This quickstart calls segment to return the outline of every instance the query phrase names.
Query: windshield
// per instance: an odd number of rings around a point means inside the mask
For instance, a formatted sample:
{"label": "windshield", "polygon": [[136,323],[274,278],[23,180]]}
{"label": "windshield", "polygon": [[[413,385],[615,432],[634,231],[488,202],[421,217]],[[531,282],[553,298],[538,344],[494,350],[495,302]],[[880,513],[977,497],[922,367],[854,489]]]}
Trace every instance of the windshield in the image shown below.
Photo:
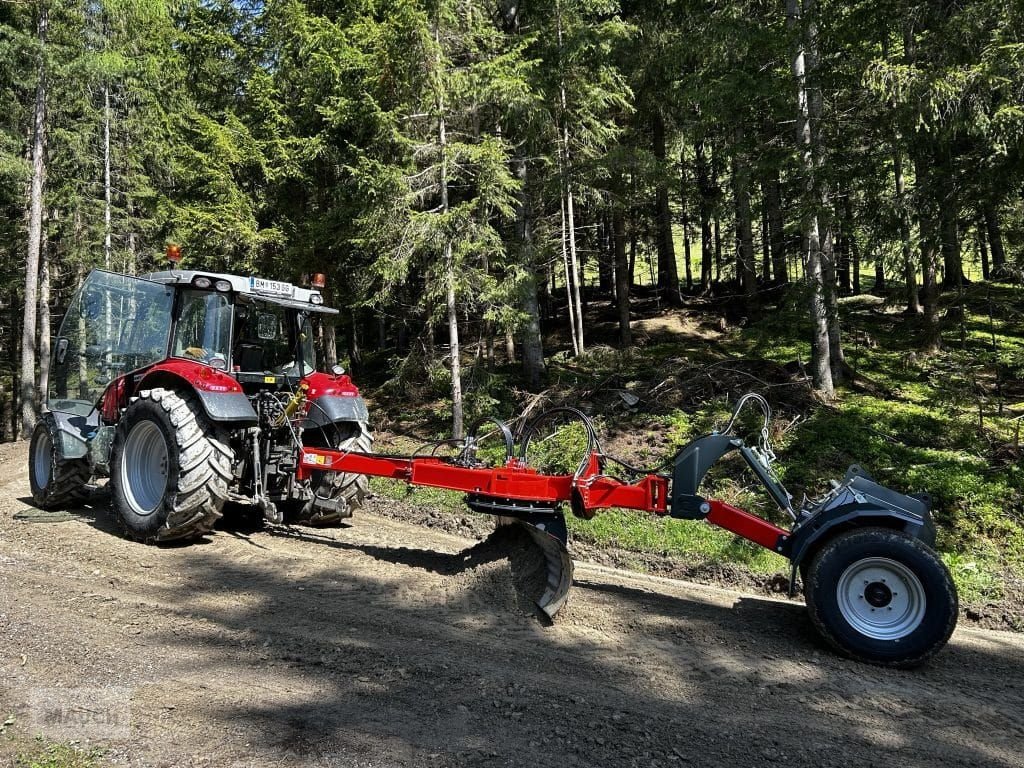
{"label": "windshield", "polygon": [[175,329],[171,355],[202,361],[216,368],[225,369],[227,364],[231,327],[231,307],[225,294],[194,290],[183,290],[178,320]]}
{"label": "windshield", "polygon": [[302,369],[301,374],[305,375],[315,370],[315,356],[312,330],[308,318],[302,313],[271,303],[256,302],[248,305],[238,305],[234,348],[233,365],[241,372],[267,372],[292,376],[300,376],[296,345],[301,348]]}
{"label": "windshield", "polygon": [[48,405],[53,410],[87,415],[112,379],[163,359],[166,355],[173,291],[164,285],[137,278],[93,270],[74,296],[61,324],[54,346]]}

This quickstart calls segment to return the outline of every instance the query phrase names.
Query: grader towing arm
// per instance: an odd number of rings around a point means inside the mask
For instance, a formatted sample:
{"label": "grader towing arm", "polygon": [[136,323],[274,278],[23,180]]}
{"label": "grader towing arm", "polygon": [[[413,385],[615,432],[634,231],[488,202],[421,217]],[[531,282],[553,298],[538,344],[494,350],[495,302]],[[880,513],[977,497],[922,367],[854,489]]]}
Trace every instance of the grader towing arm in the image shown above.
{"label": "grader towing arm", "polygon": [[[794,508],[791,497],[772,471],[773,452],[768,441],[769,406],[762,396],[749,394],[740,399],[726,428],[694,440],[676,454],[669,473],[636,469],[602,453],[590,418],[574,408],[558,408],[541,414],[523,431],[518,452],[509,426],[493,419],[505,441],[505,460],[500,466],[488,466],[476,459],[478,423],[456,457],[398,456],[302,447],[297,473],[300,480],[328,471],[386,477],[416,485],[464,492],[470,509],[522,524],[543,552],[546,565],[546,589],[537,602],[542,611],[552,618],[566,601],[573,573],[562,506],[566,503],[575,516],[590,520],[599,509],[628,508],[683,520],[706,521],[787,558],[791,563],[790,597],[799,571],[812,623],[829,644],[855,659],[895,667],[914,667],[924,662],[944,646],[956,625],[958,610],[956,589],[945,565],[932,549],[935,537],[928,496],[909,496],[881,486],[856,465],[822,497]],[[774,501],[793,521],[789,530],[722,501],[703,497],[697,491],[711,466],[733,450],[739,453]],[[556,413],[580,420],[589,440],[585,455],[573,474],[546,475],[526,463],[527,450],[539,424]],[[739,414],[750,403],[760,407],[765,418],[759,446],[749,446],[732,430]],[[615,463],[637,479],[629,483],[608,473]]]}

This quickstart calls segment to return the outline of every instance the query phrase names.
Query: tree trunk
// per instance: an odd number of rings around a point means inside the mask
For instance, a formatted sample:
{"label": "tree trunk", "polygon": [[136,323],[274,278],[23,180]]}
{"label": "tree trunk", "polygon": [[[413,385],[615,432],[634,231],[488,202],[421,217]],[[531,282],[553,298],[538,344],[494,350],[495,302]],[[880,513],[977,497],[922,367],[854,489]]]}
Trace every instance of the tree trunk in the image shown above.
{"label": "tree trunk", "polygon": [[722,277],[723,255],[723,251],[721,233],[720,218],[716,212],[713,223],[714,245],[715,271],[715,281],[720,282]]}
{"label": "tree trunk", "polygon": [[37,392],[37,403],[40,408],[48,400],[50,365],[51,340],[50,305],[50,263],[47,238],[44,230],[42,240],[40,256],[39,298],[38,317],[39,339],[39,376]]}
{"label": "tree trunk", "polygon": [[917,278],[917,268],[913,254],[913,247],[911,239],[911,225],[909,208],[907,204],[905,177],[903,171],[903,160],[901,151],[897,148],[893,153],[893,164],[895,183],[897,208],[900,221],[900,235],[902,250],[906,303],[905,313],[911,315],[921,314],[922,310],[918,289]]}
{"label": "tree trunk", "polygon": [[447,318],[448,322],[452,401],[452,433],[454,438],[459,439],[463,436],[463,402],[461,380],[461,356],[456,298],[455,279],[455,270],[451,242],[445,244],[444,255],[447,273],[446,298]]}
{"label": "tree trunk", "polygon": [[543,344],[541,330],[541,316],[532,242],[532,231],[529,218],[528,193],[526,186],[528,171],[526,159],[518,158],[515,163],[515,175],[521,186],[517,202],[515,227],[518,259],[524,276],[520,290],[521,305],[526,318],[522,333],[522,353],[524,372],[530,388],[536,391],[540,387],[544,373]]}
{"label": "tree trunk", "polygon": [[582,344],[578,334],[576,318],[578,310],[573,290],[575,282],[572,276],[574,262],[569,257],[566,208],[566,196],[563,188],[560,210],[561,214],[561,236],[562,257],[566,286],[566,292],[570,329],[574,355],[579,355],[582,351]]}
{"label": "tree trunk", "polygon": [[612,214],[613,220],[612,225],[615,260],[616,301],[620,342],[621,346],[625,349],[633,345],[630,323],[630,283],[626,253],[625,219],[621,204],[616,204]]}
{"label": "tree trunk", "polygon": [[984,280],[989,280],[991,271],[985,230],[983,221],[977,221],[975,229],[983,277]]}
{"label": "tree trunk", "polygon": [[764,183],[763,189],[769,224],[770,234],[770,244],[774,282],[778,285],[784,285],[789,283],[785,229],[781,200],[781,187],[778,168],[776,167],[771,170],[771,175]]}
{"label": "tree trunk", "polygon": [[[675,256],[668,183],[660,174],[656,183],[656,243],[657,247],[658,273],[657,281],[659,293],[670,306],[679,306],[680,300],[678,270]],[[667,157],[665,124],[661,114],[656,110],[652,116],[652,132],[653,152],[660,168],[664,168]]]}
{"label": "tree trunk", "polygon": [[938,251],[936,243],[936,227],[932,219],[921,217],[921,252],[923,283],[921,292],[925,327],[921,348],[926,353],[932,353],[941,349],[941,339],[938,314],[938,294],[937,273]]}
{"label": "tree trunk", "polygon": [[614,290],[614,270],[613,265],[614,257],[611,234],[610,214],[606,208],[601,214],[597,222],[598,240],[598,258],[599,290],[602,294],[610,296]]}
{"label": "tree trunk", "polygon": [[823,263],[819,240],[818,222],[816,217],[812,217],[807,229],[808,249],[804,262],[806,275],[811,284],[810,299],[810,311],[812,323],[812,381],[814,388],[827,398],[832,398],[834,394],[833,377],[829,352],[829,327]]}
{"label": "tree trunk", "polygon": [[960,291],[966,280],[963,274],[962,255],[958,226],[958,205],[950,178],[951,170],[947,162],[942,172],[938,175],[941,179],[939,187],[941,191],[939,206],[941,233],[941,247],[944,269],[943,288]]}
{"label": "tree trunk", "polygon": [[638,247],[638,241],[635,226],[631,226],[629,239],[630,243],[629,252],[629,270],[630,282],[631,288],[634,284],[635,269]]}
{"label": "tree trunk", "polygon": [[516,361],[516,354],[515,339],[513,331],[510,329],[506,329],[505,334],[505,350],[506,362],[510,365],[514,365]]}
{"label": "tree trunk", "polygon": [[736,208],[736,218],[738,249],[738,263],[739,273],[737,277],[742,289],[748,307],[752,304],[757,294],[756,267],[753,239],[749,184],[749,164],[742,145],[744,139],[742,128],[737,127],[735,131],[736,146],[732,156],[732,178],[734,199]]}
{"label": "tree trunk", "polygon": [[103,119],[104,165],[104,267],[109,270],[111,266],[112,238],[112,213],[111,162],[111,142],[110,138],[111,118],[110,98],[109,87],[105,85],[103,89],[104,104]]}
{"label": "tree trunk", "polygon": [[[565,246],[565,234],[568,240],[568,258],[566,262],[567,280],[567,292],[569,293],[570,315],[573,331],[574,349],[577,355],[584,353],[582,306],[579,284],[580,274],[576,243],[574,201],[570,171],[571,166],[570,139],[567,99],[563,72],[563,78],[560,83],[561,131],[562,146],[560,151],[563,201],[563,250]],[[556,5],[558,46],[561,54],[563,38],[562,22],[560,9]]]}
{"label": "tree trunk", "polygon": [[831,368],[829,295],[834,293],[829,283],[832,271],[831,234],[821,232],[821,220],[827,195],[816,178],[821,152],[820,131],[814,122],[820,118],[820,100],[808,86],[808,59],[813,72],[816,57],[813,19],[809,24],[806,16],[814,16],[814,0],[793,0],[787,0],[787,25],[796,32],[794,38],[796,46],[792,62],[792,72],[797,84],[797,142],[801,153],[805,182],[806,201],[812,206],[811,213],[805,216],[804,229],[807,245],[805,271],[811,284],[810,299],[810,313],[812,324],[812,376],[814,388],[827,398],[834,397],[833,372]]}
{"label": "tree trunk", "polygon": [[16,285],[12,284],[10,288],[9,299],[9,314],[11,325],[11,342],[9,346],[9,364],[11,372],[11,394],[10,398],[9,431],[10,438],[13,442],[18,439],[20,415],[20,383],[18,375],[19,347],[15,341],[19,336],[21,330],[19,326],[19,314],[16,308],[19,306],[19,298]]}
{"label": "tree trunk", "polygon": [[[446,308],[448,325],[452,405],[452,434],[455,439],[461,439],[463,435],[463,400],[461,378],[461,356],[456,287],[456,266],[454,260],[453,245],[450,237],[446,237],[443,249],[443,263],[445,272],[446,292]],[[446,215],[449,211],[449,191],[447,179],[448,161],[448,148],[445,115],[444,94],[439,85],[436,96],[438,119],[440,207],[441,215]],[[441,48],[439,24],[435,24],[434,32],[438,70],[441,68],[440,52]]]}
{"label": "tree trunk", "polygon": [[881,253],[876,253],[874,257],[874,269],[875,273],[874,280],[874,284],[872,288],[872,292],[877,295],[885,295],[887,288],[884,260]]}
{"label": "tree trunk", "polygon": [[713,195],[713,191],[710,176],[710,167],[705,152],[704,140],[699,140],[695,146],[697,179],[697,184],[700,198],[701,242],[702,247],[701,270],[701,292],[705,294],[709,292],[711,287],[713,263],[713,240],[710,211]]}
{"label": "tree trunk", "polygon": [[[923,306],[924,330],[920,349],[927,354],[937,351],[941,346],[941,338],[938,314],[938,292],[937,271],[939,252],[939,215],[933,198],[926,197],[921,200],[918,210],[922,280],[921,297]],[[926,153],[926,144],[920,142],[914,158],[916,179],[918,187],[926,190],[935,189],[935,181],[933,177],[935,162],[933,157]]]}
{"label": "tree trunk", "polygon": [[323,343],[325,367],[329,370],[338,364],[336,326],[333,322],[328,322],[323,324]]}
{"label": "tree trunk", "polygon": [[33,112],[32,154],[31,159],[32,167],[28,205],[28,246],[26,270],[24,312],[23,316],[20,391],[22,427],[22,434],[27,437],[34,427],[36,418],[34,392],[36,360],[36,346],[39,261],[42,241],[42,228],[46,166],[45,152],[46,146],[46,112],[47,90],[44,50],[47,42],[48,24],[48,9],[46,3],[40,3],[37,30],[40,52],[37,68],[37,81]]}
{"label": "tree trunk", "polygon": [[851,269],[850,246],[848,228],[848,222],[844,220],[840,228],[838,228],[837,259],[838,265],[838,286],[840,294],[844,296],[848,295],[852,292],[851,281]]}
{"label": "tree trunk", "polygon": [[770,229],[767,206],[762,198],[761,213],[761,239],[762,261],[762,272],[761,276],[764,284],[767,285],[771,282],[772,266],[770,247]]}
{"label": "tree trunk", "polygon": [[569,239],[569,263],[572,268],[572,299],[577,307],[577,313],[575,313],[575,331],[580,342],[580,353],[584,353],[583,332],[583,293],[580,285],[583,281],[583,271],[580,267],[580,259],[575,236],[575,196],[572,192],[572,183],[566,173],[565,184],[565,224],[568,229]]}
{"label": "tree trunk", "polygon": [[849,238],[849,244],[851,253],[852,265],[852,288],[854,296],[862,294],[861,276],[861,256],[855,233],[851,231]]}
{"label": "tree trunk", "polygon": [[689,227],[688,198],[685,147],[680,150],[680,198],[681,220],[684,242],[684,258],[685,282],[687,291],[693,291],[693,277],[691,259],[691,243]]}
{"label": "tree trunk", "polygon": [[1004,277],[1005,265],[1005,254],[1000,223],[995,207],[991,204],[986,204],[983,208],[983,214],[987,231],[987,236],[991,257],[991,271],[993,278],[998,279]]}
{"label": "tree trunk", "polygon": [[841,341],[841,325],[837,294],[834,249],[831,231],[826,230],[825,236],[822,240],[822,253],[821,257],[827,312],[829,349],[829,359],[833,383],[838,384],[843,382],[847,377],[847,367]]}

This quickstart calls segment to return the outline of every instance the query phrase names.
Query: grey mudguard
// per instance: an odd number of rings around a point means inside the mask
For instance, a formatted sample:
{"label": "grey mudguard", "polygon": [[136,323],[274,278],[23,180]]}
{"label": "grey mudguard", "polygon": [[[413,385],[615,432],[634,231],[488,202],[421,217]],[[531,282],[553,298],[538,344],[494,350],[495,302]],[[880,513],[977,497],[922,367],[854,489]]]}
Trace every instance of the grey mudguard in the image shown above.
{"label": "grey mudguard", "polygon": [[802,520],[794,529],[786,544],[786,553],[796,567],[816,544],[839,529],[852,526],[876,525],[900,530],[930,546],[935,544],[935,530],[930,515],[930,500],[926,497],[910,496],[892,490],[878,484],[855,464],[848,471],[843,481],[821,504],[802,512]]}
{"label": "grey mudguard", "polygon": [[88,452],[88,442],[99,426],[99,412],[94,409],[86,416],[71,413],[55,411],[48,411],[40,417],[55,424],[60,438],[58,447],[60,459],[75,459],[84,458]]}
{"label": "grey mudguard", "polygon": [[354,397],[346,397],[327,395],[310,401],[304,428],[311,428],[320,427],[339,422],[368,422],[368,411],[364,399],[358,396]]}
{"label": "grey mudguard", "polygon": [[240,392],[228,392],[224,393],[195,390],[197,395],[208,417],[215,422],[226,422],[241,425],[251,425],[257,423],[257,416],[247,396]]}

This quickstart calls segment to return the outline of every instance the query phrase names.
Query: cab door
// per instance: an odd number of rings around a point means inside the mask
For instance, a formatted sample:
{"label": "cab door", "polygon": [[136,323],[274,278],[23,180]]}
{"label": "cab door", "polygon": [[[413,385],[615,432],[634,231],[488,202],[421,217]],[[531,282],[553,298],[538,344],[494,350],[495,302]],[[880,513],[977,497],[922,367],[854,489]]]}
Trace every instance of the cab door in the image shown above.
{"label": "cab door", "polygon": [[66,312],[54,343],[47,405],[51,411],[88,417],[96,406],[110,382],[123,375],[158,362],[166,357],[172,317],[173,290],[166,285],[136,277],[94,270],[88,276],[74,296]]}

